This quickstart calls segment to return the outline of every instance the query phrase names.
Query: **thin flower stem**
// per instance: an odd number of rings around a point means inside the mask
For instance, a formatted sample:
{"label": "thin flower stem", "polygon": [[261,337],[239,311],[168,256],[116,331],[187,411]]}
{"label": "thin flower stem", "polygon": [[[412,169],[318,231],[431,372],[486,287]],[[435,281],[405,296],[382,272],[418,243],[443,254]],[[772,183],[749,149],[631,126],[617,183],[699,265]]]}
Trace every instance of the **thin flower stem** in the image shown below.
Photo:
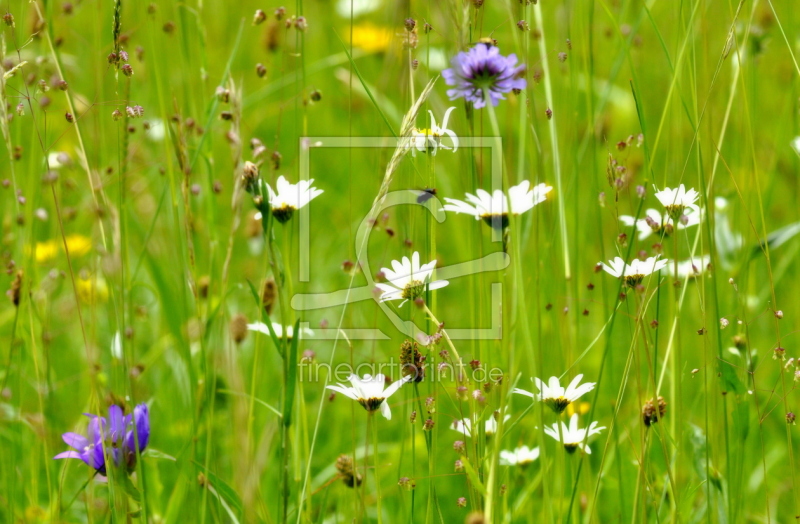
{"label": "thin flower stem", "polygon": [[[458,352],[449,336],[444,328],[442,328],[441,332],[455,356],[458,362],[459,366],[459,374],[458,378],[460,379],[461,371],[463,368],[463,362]],[[434,323],[438,325],[442,325],[441,324],[428,307],[427,304],[424,304],[424,309]]]}
{"label": "thin flower stem", "polygon": [[377,510],[378,524],[382,524],[382,505],[381,498],[379,469],[378,458],[378,428],[376,412],[370,412],[370,418],[372,419],[373,433],[373,450],[374,473],[376,488]]}
{"label": "thin flower stem", "polygon": [[[561,168],[556,121],[557,116],[553,116],[549,120],[554,171],[555,173],[559,221],[559,227],[563,252],[565,277],[568,281],[571,277],[569,245],[566,223],[565,197],[562,184]],[[541,3],[535,3],[533,9],[536,28],[539,35],[538,39],[541,62],[547,107],[552,109],[553,95],[547,55],[548,50],[545,38],[545,29],[543,21]]]}
{"label": "thin flower stem", "polygon": [[562,414],[558,414],[557,422],[562,459],[561,464],[562,465],[561,486],[562,495],[560,498],[559,509],[559,513],[561,516],[561,521],[564,522],[564,502],[567,496],[567,483],[566,478],[567,456],[564,440],[563,431],[563,427],[561,419]]}
{"label": "thin flower stem", "polygon": [[497,138],[501,137],[499,126],[495,110],[490,97],[488,89],[484,89],[484,93],[483,94],[486,108],[489,115],[490,124],[492,129],[493,136]]}

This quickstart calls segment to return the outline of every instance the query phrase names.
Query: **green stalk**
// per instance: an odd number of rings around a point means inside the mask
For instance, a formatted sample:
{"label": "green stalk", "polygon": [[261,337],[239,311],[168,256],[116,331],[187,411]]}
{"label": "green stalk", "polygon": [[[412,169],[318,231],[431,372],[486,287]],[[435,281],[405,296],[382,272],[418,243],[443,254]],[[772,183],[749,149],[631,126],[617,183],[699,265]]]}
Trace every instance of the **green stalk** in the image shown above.
{"label": "green stalk", "polygon": [[378,428],[376,412],[370,412],[369,417],[373,420],[371,420],[373,428],[373,459],[375,472],[374,473],[376,488],[377,508],[378,524],[382,524],[382,500],[380,488],[379,463],[378,462]]}
{"label": "green stalk", "polygon": [[[559,229],[561,237],[565,279],[570,280],[571,276],[569,246],[566,223],[565,197],[562,184],[561,167],[556,124],[557,115],[553,115],[549,120],[549,125],[551,137],[551,152],[553,156],[553,167],[555,173],[559,220]],[[548,108],[552,109],[554,100],[550,78],[551,78],[548,62],[548,50],[545,38],[545,29],[543,21],[541,3],[535,3],[533,7],[536,29],[540,35],[538,39],[546,98]]]}

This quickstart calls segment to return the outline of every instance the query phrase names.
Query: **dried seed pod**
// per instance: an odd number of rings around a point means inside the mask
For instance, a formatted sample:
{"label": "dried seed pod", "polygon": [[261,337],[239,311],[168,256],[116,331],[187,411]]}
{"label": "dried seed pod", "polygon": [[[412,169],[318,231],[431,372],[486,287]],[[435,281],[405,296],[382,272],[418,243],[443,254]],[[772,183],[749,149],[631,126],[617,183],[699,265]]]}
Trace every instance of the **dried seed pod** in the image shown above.
{"label": "dried seed pod", "polygon": [[335,466],[345,485],[352,488],[361,485],[363,479],[361,475],[355,471],[355,467],[353,459],[350,456],[342,454],[337,458]]}
{"label": "dried seed pod", "polygon": [[663,397],[659,396],[657,400],[651,399],[645,403],[642,409],[642,415],[644,424],[649,427],[657,422],[665,417],[667,404]]}
{"label": "dried seed pod", "polygon": [[241,344],[246,339],[248,332],[247,326],[248,320],[244,314],[239,313],[231,319],[229,327],[231,337],[237,345]]}

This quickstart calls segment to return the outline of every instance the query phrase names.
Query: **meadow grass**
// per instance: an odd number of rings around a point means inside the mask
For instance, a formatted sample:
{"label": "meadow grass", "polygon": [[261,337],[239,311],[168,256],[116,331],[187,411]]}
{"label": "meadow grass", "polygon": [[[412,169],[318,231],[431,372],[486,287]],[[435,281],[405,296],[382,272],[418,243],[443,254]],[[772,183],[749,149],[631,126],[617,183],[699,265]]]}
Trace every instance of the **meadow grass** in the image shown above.
{"label": "meadow grass", "polygon": [[[311,1],[266,5],[248,1],[70,2],[6,0],[0,36],[0,157],[3,281],[9,299],[0,310],[0,522],[229,522],[528,523],[793,522],[800,513],[800,488],[795,454],[798,293],[800,124],[797,10],[792,0]],[[450,98],[447,69],[457,53],[484,47],[517,56],[526,84],[493,107]],[[552,187],[542,202],[497,228],[467,215],[440,211],[445,199],[526,182]],[[142,418],[132,418],[128,445],[108,434],[100,447],[106,468],[52,458],[68,449],[61,434],[87,432],[88,413],[107,417],[112,404],[129,414],[145,403],[151,428],[145,442]],[[354,401],[326,386],[348,381],[332,372],[403,360],[424,366],[424,380],[407,382],[387,399]],[[471,269],[441,289],[419,288],[408,302],[377,302],[383,269],[413,253],[438,264],[434,280],[459,263]],[[655,193],[682,185],[697,191],[699,212],[679,211],[670,224],[642,238],[633,223],[665,209]],[[558,377],[563,387],[579,374],[595,387],[559,408],[512,391],[540,392],[530,378]],[[323,193],[289,215],[269,195],[281,175],[293,184],[308,177]],[[619,256],[627,262],[655,256],[668,262],[663,270],[634,280],[612,276],[600,266]],[[451,106],[447,126],[461,142],[454,152],[448,136],[430,142],[431,111],[438,125]],[[525,445],[534,451],[525,464],[508,465],[508,452]],[[334,292],[342,299],[316,309],[310,295]],[[500,324],[499,337],[462,336]],[[575,414],[582,431],[577,439],[563,426]],[[387,372],[396,388],[402,376],[397,366]],[[379,330],[381,337],[361,338],[357,330]],[[603,429],[583,439],[592,421]],[[398,328],[413,320],[410,336]]]}

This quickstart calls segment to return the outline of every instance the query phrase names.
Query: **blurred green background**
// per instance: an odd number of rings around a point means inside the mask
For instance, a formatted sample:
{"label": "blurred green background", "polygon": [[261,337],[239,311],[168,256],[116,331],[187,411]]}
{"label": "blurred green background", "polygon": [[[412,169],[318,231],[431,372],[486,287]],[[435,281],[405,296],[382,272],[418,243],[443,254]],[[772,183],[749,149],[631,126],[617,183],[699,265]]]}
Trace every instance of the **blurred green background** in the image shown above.
{"label": "blurred green background", "polygon": [[[496,409],[507,409],[515,423],[499,443],[480,435],[476,476],[494,485],[493,522],[790,522],[800,511],[795,460],[797,429],[786,421],[796,402],[794,366],[771,357],[778,346],[796,358],[798,267],[798,104],[800,34],[793,0],[579,1],[394,2],[387,0],[297,1],[278,21],[277,4],[210,1],[121,2],[119,43],[134,71],[128,78],[107,61],[115,46],[113,1],[39,2],[8,0],[0,9],[14,16],[2,33],[3,92],[6,120],[0,157],[4,290],[22,273],[21,304],[0,307],[0,461],[0,519],[4,522],[112,522],[146,517],[151,522],[281,522],[281,424],[272,407],[282,406],[282,359],[269,337],[252,332],[237,345],[228,326],[235,315],[264,319],[254,293],[273,272],[251,197],[235,190],[243,160],[259,161],[263,180],[299,180],[301,137],[391,137],[420,92],[458,53],[486,36],[527,65],[528,88],[497,106],[506,182],[543,182],[555,187],[548,200],[514,222],[510,269],[455,279],[428,298],[430,309],[450,328],[489,327],[491,283],[504,283],[503,340],[457,342],[461,357],[505,370],[504,386],[485,393],[485,403],[456,401],[453,381],[404,388],[392,398],[393,420],[378,419],[379,455],[360,490],[339,481],[333,464],[341,453],[363,457],[368,415],[341,395],[330,401],[323,382],[298,382],[289,439],[289,522],[376,522],[379,496],[385,522],[460,522],[487,504],[465,472],[455,473],[452,422],[468,411],[486,419]],[[310,149],[310,176],[324,193],[310,205],[310,280],[299,282],[299,220],[273,230],[295,293],[318,293],[366,285],[364,274],[343,272],[342,264],[357,259],[356,231],[378,194],[393,148]],[[616,218],[658,207],[653,190],[683,184],[701,191],[704,221],[662,243],[664,257],[711,254],[712,270],[677,284],[667,274],[620,302],[618,281],[596,269],[597,262],[659,252],[654,235],[642,242]],[[150,404],[153,456],[145,456],[134,480],[147,506],[120,500],[80,462],[51,460],[64,449],[61,433],[86,430],[83,412],[105,413],[112,402]],[[436,226],[425,209],[395,207],[377,221],[367,248],[372,272],[416,251],[447,266],[503,249],[483,223],[455,214]],[[592,441],[592,455],[567,455],[536,429],[557,420],[551,413],[529,408],[528,398],[507,394],[511,384],[531,390],[527,377],[565,374],[600,383],[575,409],[608,428]],[[403,338],[372,300],[350,306],[272,316],[275,321],[382,329],[388,341],[300,340],[299,352],[312,349],[318,362],[382,362],[397,356]],[[439,197],[461,198],[479,186],[490,189],[488,148],[403,157],[389,189],[437,188]],[[448,127],[461,137],[492,136],[488,113],[448,99],[440,76],[416,119],[420,129],[455,105]],[[525,469],[492,465],[489,450],[542,445],[542,459]],[[641,405],[654,396],[652,369],[669,409],[659,428],[644,430]],[[409,413],[430,395],[437,401],[432,432],[409,422]],[[740,249],[721,249],[722,221],[742,240]],[[142,105],[144,117],[112,119],[112,111]],[[406,304],[398,313],[425,326],[422,312]],[[622,166],[620,185],[609,184],[608,166]],[[250,142],[257,137],[267,150],[256,159]],[[396,485],[401,476],[416,480],[413,492]],[[254,26],[253,13],[260,7],[268,19]],[[428,363],[435,367],[441,346],[430,350]],[[217,87],[230,90],[229,102],[216,97]],[[412,35],[403,26],[409,16],[417,22]]]}

